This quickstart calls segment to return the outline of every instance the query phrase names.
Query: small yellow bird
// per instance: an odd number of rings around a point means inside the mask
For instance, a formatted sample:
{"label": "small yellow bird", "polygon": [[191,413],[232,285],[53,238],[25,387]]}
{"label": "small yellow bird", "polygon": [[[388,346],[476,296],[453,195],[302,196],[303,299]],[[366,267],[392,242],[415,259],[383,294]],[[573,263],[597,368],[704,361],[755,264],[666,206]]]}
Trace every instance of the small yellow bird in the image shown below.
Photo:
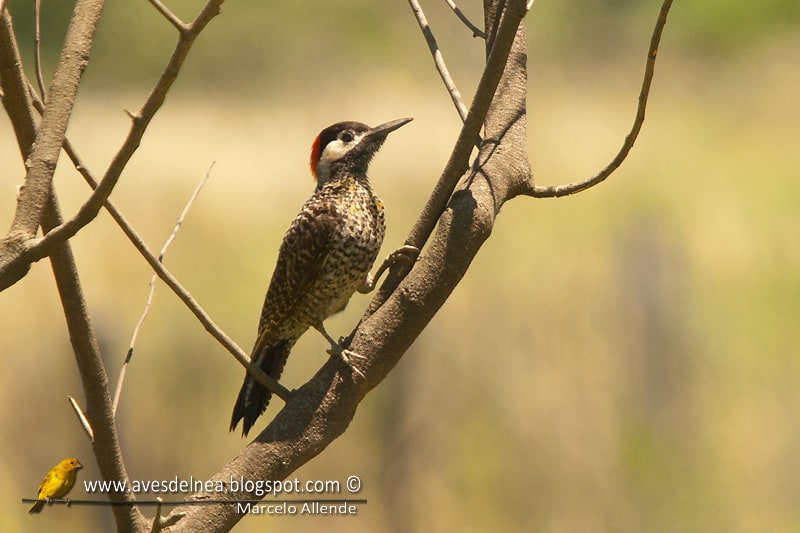
{"label": "small yellow bird", "polygon": [[[69,458],[63,460],[48,472],[38,489],[38,499],[48,501],[54,498],[60,498],[66,494],[72,487],[75,481],[76,475],[76,471],[82,467],[77,458]],[[36,501],[28,513],[39,513],[43,507],[46,501]]]}

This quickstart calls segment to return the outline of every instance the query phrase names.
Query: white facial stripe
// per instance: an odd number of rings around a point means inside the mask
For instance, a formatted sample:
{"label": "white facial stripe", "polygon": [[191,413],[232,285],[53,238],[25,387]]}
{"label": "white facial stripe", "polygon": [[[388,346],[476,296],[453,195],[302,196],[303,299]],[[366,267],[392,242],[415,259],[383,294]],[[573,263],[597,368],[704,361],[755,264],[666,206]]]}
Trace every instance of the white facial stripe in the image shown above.
{"label": "white facial stripe", "polygon": [[349,145],[346,145],[341,139],[335,139],[326,145],[320,157],[320,163],[329,163],[340,159],[348,151]]}
{"label": "white facial stripe", "polygon": [[336,139],[330,142],[324,149],[320,157],[320,163],[324,162],[328,162],[328,163],[336,161],[340,159],[349,151],[359,143],[363,137],[363,133],[355,136],[353,140],[348,143],[343,142],[341,139]]}
{"label": "white facial stripe", "polygon": [[317,167],[317,175],[319,183],[324,183],[328,179],[330,171],[330,167],[332,163],[339,160],[347,153],[359,144],[364,135],[363,133],[355,136],[353,140],[348,143],[343,142],[341,139],[335,139],[327,144],[321,154]]}

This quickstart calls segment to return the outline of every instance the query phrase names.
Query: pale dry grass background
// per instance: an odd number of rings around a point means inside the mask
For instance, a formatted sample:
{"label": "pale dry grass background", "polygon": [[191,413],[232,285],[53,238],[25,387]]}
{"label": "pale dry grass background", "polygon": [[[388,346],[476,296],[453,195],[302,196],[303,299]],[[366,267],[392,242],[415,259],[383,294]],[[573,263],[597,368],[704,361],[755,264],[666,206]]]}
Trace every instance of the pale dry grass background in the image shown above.
{"label": "pale dry grass background", "polygon": [[[576,197],[557,200],[517,199],[506,206],[491,237],[457,291],[382,386],[366,399],[347,433],[296,475],[301,479],[362,477],[367,504],[356,518],[245,517],[237,531],[407,531],[797,531],[800,526],[798,322],[800,318],[799,112],[794,94],[800,83],[797,40],[784,40],[715,65],[664,52],[642,138],[623,168],[604,185]],[[401,242],[447,157],[458,122],[434,75],[427,69],[415,79],[381,72],[346,87],[331,82],[323,94],[294,94],[277,98],[224,98],[179,86],[155,121],[112,197],[155,250],[161,246],[196,181],[215,160],[213,175],[167,257],[166,263],[226,331],[248,350],[281,234],[312,187],[307,171],[307,146],[320,127],[345,118],[373,123],[409,115],[416,121],[391,137],[371,168],[374,184],[387,205],[390,226],[385,253]],[[0,411],[5,429],[0,436],[0,527],[5,531],[110,528],[110,512],[95,507],[51,508],[33,519],[18,500],[32,495],[44,472],[63,456],[78,455],[84,464],[79,480],[98,477],[87,441],[67,406],[66,395],[83,398],[48,264],[44,260],[21,282],[0,295],[0,351],[6,363],[0,390]],[[121,437],[130,475],[136,479],[207,478],[246,443],[225,428],[243,372],[160,284],[128,375],[119,415]],[[637,63],[597,64],[589,84],[581,72],[537,62],[532,54],[530,150],[540,184],[570,181],[596,172],[616,150],[631,120],[641,68]],[[150,273],[105,213],[72,242],[113,383],[145,297]],[[83,93],[69,132],[92,169],[103,169],[128,126],[121,109],[137,107],[141,92]],[[7,228],[22,171],[7,121],[0,126],[0,226]],[[324,360],[324,342],[312,334],[298,344],[282,381],[298,387]],[[72,212],[87,192],[80,179],[63,164],[56,178],[65,212]],[[359,296],[328,328],[339,335],[349,331],[369,299]],[[475,72],[464,67],[464,93]]]}

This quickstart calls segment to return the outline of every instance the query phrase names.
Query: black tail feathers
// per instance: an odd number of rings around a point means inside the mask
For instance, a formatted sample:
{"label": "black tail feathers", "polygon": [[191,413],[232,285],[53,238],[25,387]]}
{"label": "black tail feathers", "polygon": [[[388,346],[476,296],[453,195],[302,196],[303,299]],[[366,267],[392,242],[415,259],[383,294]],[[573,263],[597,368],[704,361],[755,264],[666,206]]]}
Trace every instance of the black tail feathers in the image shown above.
{"label": "black tail feathers", "polygon": [[[234,406],[230,426],[230,431],[234,431],[240,419],[243,423],[242,436],[246,436],[255,423],[257,419],[266,409],[272,393],[254,379],[251,375],[247,373]],[[280,376],[294,342],[288,341],[280,341],[279,343],[263,348],[253,358],[253,362],[267,374],[277,380]]]}

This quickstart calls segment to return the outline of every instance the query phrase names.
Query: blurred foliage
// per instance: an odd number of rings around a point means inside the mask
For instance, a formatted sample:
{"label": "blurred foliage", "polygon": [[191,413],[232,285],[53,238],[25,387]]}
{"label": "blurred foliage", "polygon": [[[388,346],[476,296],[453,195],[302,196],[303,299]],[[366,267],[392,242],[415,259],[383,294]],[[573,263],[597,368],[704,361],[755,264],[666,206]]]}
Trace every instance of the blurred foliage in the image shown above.
{"label": "blurred foliage", "polygon": [[[663,41],[644,132],[628,160],[606,183],[586,193],[559,200],[516,199],[504,207],[495,230],[455,293],[385,382],[366,398],[348,432],[296,474],[302,480],[361,476],[368,501],[355,519],[246,517],[237,530],[328,531],[795,531],[799,523],[800,361],[796,329],[800,316],[799,124],[800,44],[795,0],[744,4],[716,1],[675,3]],[[402,2],[229,2],[200,38],[181,76],[112,196],[153,249],[160,248],[197,179],[216,161],[215,170],[164,261],[230,336],[248,349],[281,234],[312,187],[307,172],[307,148],[319,128],[344,117],[372,122],[413,115],[415,122],[388,142],[371,167],[374,184],[388,207],[387,252],[404,239],[447,157],[459,124],[414,20]],[[630,124],[657,2],[538,2],[528,20],[530,154],[540,184],[563,183],[591,175],[611,159]],[[67,405],[66,394],[83,399],[50,269],[42,260],[24,280],[0,294],[0,350],[5,362],[0,411],[6,430],[0,434],[0,530],[111,530],[109,510],[97,507],[49,508],[33,520],[18,499],[33,496],[42,473],[61,457],[77,455],[84,465],[71,496],[81,498],[81,480],[98,478],[90,447]],[[139,339],[117,416],[129,473],[134,479],[208,478],[246,443],[225,430],[243,370],[217,346],[161,283]],[[174,43],[174,31],[145,1],[109,2],[69,133],[89,168],[100,175],[127,130],[124,108],[135,109],[159,73]],[[112,385],[145,299],[150,272],[105,213],[72,241]],[[480,74],[482,48],[440,2],[424,7],[465,98]],[[0,227],[8,227],[23,170],[7,120],[0,119]],[[296,388],[325,360],[324,342],[311,333],[298,343],[282,382]],[[71,3],[45,2],[45,71],[52,72]],[[55,178],[65,214],[73,213],[88,190],[63,160]],[[30,69],[30,1],[9,0]],[[348,333],[369,299],[360,295],[327,326],[333,335]],[[187,20],[202,1],[169,3]],[[460,5],[476,21],[479,4]]]}

